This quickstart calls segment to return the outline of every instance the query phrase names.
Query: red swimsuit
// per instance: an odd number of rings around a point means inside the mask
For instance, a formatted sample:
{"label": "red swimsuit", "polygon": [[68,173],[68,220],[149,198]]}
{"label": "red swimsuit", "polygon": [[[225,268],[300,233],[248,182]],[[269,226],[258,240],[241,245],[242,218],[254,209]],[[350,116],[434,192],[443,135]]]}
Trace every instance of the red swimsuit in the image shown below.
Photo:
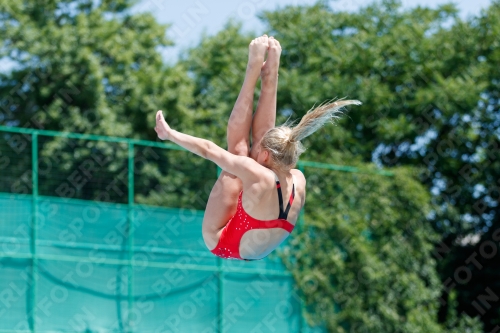
{"label": "red swimsuit", "polygon": [[276,176],[276,185],[277,187],[280,210],[278,219],[272,220],[259,220],[252,217],[246,213],[242,205],[242,191],[238,198],[238,202],[236,214],[232,217],[222,231],[218,244],[211,252],[222,258],[231,259],[247,260],[242,258],[241,258],[239,250],[241,240],[244,234],[249,230],[258,229],[281,228],[291,233],[294,227],[295,226],[286,220],[287,216],[294,199],[295,193],[295,185],[293,185],[292,191],[289,202],[284,212],[283,209],[283,201],[280,183]]}

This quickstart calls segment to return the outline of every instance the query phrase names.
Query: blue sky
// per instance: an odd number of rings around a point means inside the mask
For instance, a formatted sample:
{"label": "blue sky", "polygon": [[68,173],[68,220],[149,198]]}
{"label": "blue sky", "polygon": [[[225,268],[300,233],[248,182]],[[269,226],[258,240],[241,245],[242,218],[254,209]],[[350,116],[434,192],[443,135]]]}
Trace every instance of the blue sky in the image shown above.
{"label": "blue sky", "polygon": [[[195,46],[199,41],[202,33],[214,34],[221,29],[231,17],[243,23],[244,30],[262,33],[264,28],[255,15],[262,10],[274,10],[287,5],[295,5],[314,4],[317,0],[192,0],[175,1],[157,0],[143,0],[135,7],[135,11],[148,11],[154,14],[158,21],[162,23],[171,23],[171,27],[168,31],[168,35],[175,43],[175,47],[169,47],[164,53],[164,58],[170,63],[175,63],[183,49]],[[479,14],[480,10],[487,7],[491,0],[402,0],[403,6],[408,9],[419,5],[434,8],[441,4],[455,3],[459,9],[463,18]],[[339,0],[330,2],[331,6],[340,10],[354,11],[372,2],[367,0]]]}

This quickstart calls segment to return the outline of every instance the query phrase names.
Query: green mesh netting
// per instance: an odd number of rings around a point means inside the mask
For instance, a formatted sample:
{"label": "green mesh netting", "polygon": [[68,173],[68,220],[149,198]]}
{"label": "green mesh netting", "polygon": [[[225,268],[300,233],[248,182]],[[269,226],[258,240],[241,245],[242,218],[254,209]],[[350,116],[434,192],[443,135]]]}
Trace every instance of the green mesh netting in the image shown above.
{"label": "green mesh netting", "polygon": [[216,166],[184,151],[161,148],[161,144],[42,132],[34,135],[27,133],[0,131],[0,332],[152,332],[156,333],[185,332],[217,333],[244,332],[325,332],[320,328],[311,328],[303,321],[301,306],[293,281],[277,256],[273,254],[264,260],[251,262],[220,260],[207,250],[202,239],[201,228],[204,206],[217,175]]}

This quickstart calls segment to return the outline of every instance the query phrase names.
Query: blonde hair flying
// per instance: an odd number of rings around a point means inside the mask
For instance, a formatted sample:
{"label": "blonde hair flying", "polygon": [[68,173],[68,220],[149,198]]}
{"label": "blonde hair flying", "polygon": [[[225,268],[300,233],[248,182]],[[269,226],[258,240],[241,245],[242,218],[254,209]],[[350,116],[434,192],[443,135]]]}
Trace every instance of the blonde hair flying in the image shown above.
{"label": "blonde hair flying", "polygon": [[264,136],[261,142],[262,147],[270,152],[272,166],[281,170],[288,170],[296,166],[299,156],[306,150],[300,141],[309,136],[328,122],[338,119],[342,112],[342,108],[348,105],[361,105],[362,103],[357,100],[337,100],[337,101],[324,103],[315,108],[308,111],[296,126],[292,127],[289,122],[277,127],[270,129]]}

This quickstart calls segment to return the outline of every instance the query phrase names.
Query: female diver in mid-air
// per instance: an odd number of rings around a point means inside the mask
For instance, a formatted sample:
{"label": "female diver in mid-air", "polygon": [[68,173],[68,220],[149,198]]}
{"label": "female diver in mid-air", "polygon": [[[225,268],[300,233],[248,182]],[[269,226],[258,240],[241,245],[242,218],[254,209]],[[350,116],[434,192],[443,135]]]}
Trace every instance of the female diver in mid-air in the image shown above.
{"label": "female diver in mid-air", "polygon": [[[209,197],[203,221],[202,232],[205,243],[212,253],[222,258],[246,260],[255,260],[264,258],[278,246],[291,232],[305,203],[305,189],[306,181],[302,172],[294,168],[304,148],[300,141],[314,132],[338,114],[343,106],[362,103],[355,100],[342,100],[324,104],[307,113],[296,126],[292,127],[287,123],[275,128],[278,73],[281,46],[275,38],[264,35],[253,40],[249,46],[249,55],[244,82],[228,121],[227,134],[228,147],[227,151],[210,141],[178,132],[170,128],[164,118],[161,110],[157,112],[155,130],[161,140],[169,140],[206,159],[213,161],[223,170],[214,186]],[[262,81],[260,97],[256,111],[252,118],[254,89],[260,75]],[[252,146],[250,149],[250,129],[252,140]],[[284,209],[284,197],[287,203]],[[264,63],[266,52],[268,57]]]}

